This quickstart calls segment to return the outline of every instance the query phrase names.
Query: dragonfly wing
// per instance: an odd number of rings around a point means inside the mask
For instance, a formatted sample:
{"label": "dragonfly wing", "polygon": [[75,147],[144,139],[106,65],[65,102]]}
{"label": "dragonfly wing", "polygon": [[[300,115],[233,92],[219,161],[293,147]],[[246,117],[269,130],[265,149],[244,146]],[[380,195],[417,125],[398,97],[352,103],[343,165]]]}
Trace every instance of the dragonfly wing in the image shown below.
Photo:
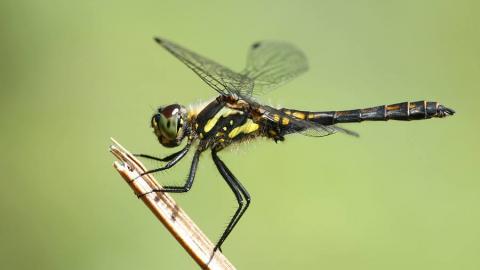
{"label": "dragonfly wing", "polygon": [[306,136],[315,137],[321,137],[333,134],[339,132],[348,135],[356,137],[360,137],[358,133],[351,130],[347,129],[337,126],[331,125],[333,126],[327,126],[316,124],[314,123],[312,126],[302,131],[298,132],[298,133]]}
{"label": "dragonfly wing", "polygon": [[[262,110],[264,110],[262,116],[270,121],[275,122],[275,118],[278,118],[278,116],[288,119],[290,129],[286,130],[286,134],[291,134],[296,133],[312,137],[322,137],[334,134],[338,132],[343,133],[350,136],[359,137],[359,134],[355,132],[338,126],[332,125],[324,125],[314,122],[294,117],[274,108],[267,106],[261,106]],[[248,102],[252,103],[255,101],[250,101]]]}
{"label": "dragonfly wing", "polygon": [[326,136],[340,131],[350,135],[356,135],[356,133],[350,131],[336,126],[326,126],[316,123],[296,118],[271,107],[259,105],[255,100],[252,94],[262,94],[283,84],[307,70],[308,66],[307,60],[304,54],[294,46],[288,43],[282,42],[267,41],[259,42],[253,44],[248,55],[246,68],[240,73],[235,72],[226,67],[187,49],[175,43],[158,37],[154,39],[163,47],[192,70],[205,82],[219,93],[223,95],[235,95],[246,101],[251,105],[255,107],[261,107],[265,110],[264,117],[274,122],[274,115],[279,115],[290,120],[294,129],[289,133],[299,133],[304,135],[317,137]]}
{"label": "dragonfly wing", "polygon": [[156,37],[154,40],[172,54],[198,75],[201,79],[218,92],[223,95],[227,95],[252,92],[253,87],[253,81],[248,77],[233,71],[228,68],[176,44],[163,38]]}
{"label": "dragonfly wing", "polygon": [[[254,80],[254,85],[253,89],[244,89],[243,95],[248,96],[263,94],[280,86],[304,72],[308,70],[308,62],[304,53],[293,45],[285,42],[271,41],[261,41],[251,45],[247,58],[246,68],[240,73]],[[250,90],[250,92],[245,92],[245,90]]]}

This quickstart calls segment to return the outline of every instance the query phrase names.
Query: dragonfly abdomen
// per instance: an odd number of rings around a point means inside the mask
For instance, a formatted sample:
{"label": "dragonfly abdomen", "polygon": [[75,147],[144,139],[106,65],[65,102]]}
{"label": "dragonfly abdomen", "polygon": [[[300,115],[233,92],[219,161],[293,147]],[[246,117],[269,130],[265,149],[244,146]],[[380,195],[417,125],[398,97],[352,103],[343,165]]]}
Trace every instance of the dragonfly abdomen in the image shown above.
{"label": "dragonfly abdomen", "polygon": [[434,117],[441,118],[449,115],[453,115],[455,111],[446,107],[445,107],[437,102],[418,101],[414,102],[405,102],[388,105],[384,105],[361,109],[337,111],[312,112],[284,109],[280,109],[284,112],[298,118],[307,120],[324,125],[331,125],[339,123],[346,123],[366,121],[376,121],[399,120],[407,121],[412,120],[428,119]]}

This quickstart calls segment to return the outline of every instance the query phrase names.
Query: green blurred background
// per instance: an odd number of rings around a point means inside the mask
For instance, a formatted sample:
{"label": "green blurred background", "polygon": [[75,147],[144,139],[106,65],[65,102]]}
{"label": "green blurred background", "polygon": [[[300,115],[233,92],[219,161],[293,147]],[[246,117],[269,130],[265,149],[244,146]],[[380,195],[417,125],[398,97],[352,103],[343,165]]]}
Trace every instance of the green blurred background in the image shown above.
{"label": "green blurred background", "polygon": [[[362,135],[359,139],[339,135],[322,138],[293,136],[278,144],[262,140],[220,155],[253,195],[252,206],[224,246],[225,255],[240,269],[480,269],[480,179],[478,169],[480,146],[477,102],[480,96],[480,26],[478,1],[243,1],[239,2],[167,1],[19,1],[1,0],[0,5],[0,167],[0,269],[197,269],[195,264],[130,190],[112,167],[113,157],[108,153],[109,137],[114,137],[132,151],[163,156],[173,151],[159,145],[149,126],[150,117],[155,107],[175,102],[186,104],[211,98],[215,93],[182,64],[153,42],[152,36],[162,35],[236,70],[243,68],[248,45],[257,40],[274,39],[293,42],[307,53],[311,67],[308,73],[265,97],[265,103],[311,110],[349,109],[397,102],[427,99],[441,102],[457,110],[457,115],[448,119],[411,122],[365,123],[348,125]],[[233,195],[220,177],[207,152],[202,159],[193,189],[189,194],[174,196],[213,240],[217,240],[236,207]],[[166,184],[181,184],[186,176],[189,160],[156,178]]]}

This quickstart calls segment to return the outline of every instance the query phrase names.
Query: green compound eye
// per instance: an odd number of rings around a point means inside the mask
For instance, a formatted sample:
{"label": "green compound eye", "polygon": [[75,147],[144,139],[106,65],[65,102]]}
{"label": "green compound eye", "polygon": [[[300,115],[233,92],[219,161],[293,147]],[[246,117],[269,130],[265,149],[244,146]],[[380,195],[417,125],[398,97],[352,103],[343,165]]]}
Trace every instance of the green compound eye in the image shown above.
{"label": "green compound eye", "polygon": [[160,114],[158,118],[158,122],[159,129],[163,135],[169,139],[176,139],[178,130],[177,126],[178,120],[178,115],[175,114],[167,118],[162,114]]}
{"label": "green compound eye", "polygon": [[160,107],[154,115],[152,116],[151,125],[154,130],[155,135],[158,137],[159,141],[163,146],[170,147],[175,147],[181,144],[181,142],[185,136],[185,132],[184,119],[186,116],[186,112],[185,108],[178,104],[172,104],[165,107]]}

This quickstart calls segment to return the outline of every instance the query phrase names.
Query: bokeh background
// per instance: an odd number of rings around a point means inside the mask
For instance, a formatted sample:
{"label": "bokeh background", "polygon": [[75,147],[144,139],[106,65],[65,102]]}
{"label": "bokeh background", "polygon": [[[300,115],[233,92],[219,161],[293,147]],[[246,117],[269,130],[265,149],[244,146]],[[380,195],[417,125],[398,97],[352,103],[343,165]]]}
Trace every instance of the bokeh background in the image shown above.
{"label": "bokeh background", "polygon": [[[221,156],[254,197],[252,206],[224,245],[225,254],[240,269],[480,269],[480,197],[478,100],[480,96],[480,26],[478,1],[452,0],[413,1],[194,1],[21,1],[1,0],[0,5],[0,216],[0,269],[197,269],[196,265],[136,197],[112,167],[113,157],[108,153],[109,138],[114,137],[132,151],[164,156],[172,151],[159,146],[149,126],[150,115],[157,106],[176,102],[187,104],[211,98],[215,93],[182,64],[153,42],[152,37],[160,34],[238,71],[243,67],[248,46],[256,40],[273,39],[293,42],[309,56],[310,72],[262,98],[268,104],[312,110],[348,109],[391,103],[426,99],[439,101],[457,110],[458,114],[451,118],[412,122],[362,123],[347,126],[361,133],[360,139],[339,135],[322,138],[294,136],[279,144],[260,140],[242,148],[223,152]],[[217,240],[236,207],[233,195],[220,177],[206,152],[201,161],[196,181],[190,194],[174,196],[212,239]],[[163,184],[180,184],[186,176],[189,160],[156,178]],[[159,165],[146,162],[151,168]]]}

